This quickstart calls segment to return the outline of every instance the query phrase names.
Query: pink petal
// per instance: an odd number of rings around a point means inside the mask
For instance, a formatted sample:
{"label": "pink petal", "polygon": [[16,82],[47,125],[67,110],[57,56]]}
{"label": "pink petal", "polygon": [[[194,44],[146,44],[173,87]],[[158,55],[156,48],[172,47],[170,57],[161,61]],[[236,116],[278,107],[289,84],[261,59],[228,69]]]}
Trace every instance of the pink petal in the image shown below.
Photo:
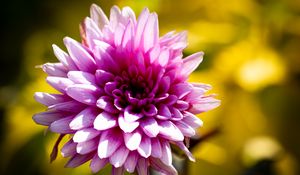
{"label": "pink petal", "polygon": [[195,135],[196,133],[194,129],[186,123],[182,121],[177,121],[175,124],[179,130],[180,130],[185,137],[191,137]]}
{"label": "pink petal", "polygon": [[121,43],[122,43],[122,39],[125,31],[125,27],[121,24],[120,23],[116,26],[115,33],[114,42],[116,47],[120,47]]}
{"label": "pink petal", "polygon": [[104,42],[98,43],[95,39],[96,46],[94,52],[95,60],[97,64],[98,69],[100,69],[111,72],[118,72],[120,68],[120,64],[121,63],[117,64],[115,59],[111,56],[108,50],[110,49],[106,48],[107,47],[111,47],[110,45]]}
{"label": "pink petal", "polygon": [[220,104],[220,100],[218,100],[212,97],[205,97],[201,99],[201,101],[196,102],[198,103],[192,104],[192,105],[191,109],[189,111],[195,114],[196,114],[207,111],[211,110],[219,106]]}
{"label": "pink petal", "polygon": [[167,65],[169,61],[169,57],[170,55],[169,50],[166,49],[161,51],[157,61],[158,61],[158,64],[163,67]]}
{"label": "pink petal", "polygon": [[88,84],[77,84],[69,86],[66,90],[67,94],[74,99],[82,103],[89,105],[94,105],[96,102],[98,98],[98,97],[101,93],[101,92],[96,86]]}
{"label": "pink petal", "polygon": [[73,139],[71,139],[62,147],[61,152],[61,153],[63,157],[67,157],[72,156],[76,154],[76,149],[77,143],[73,142]]}
{"label": "pink petal", "polygon": [[185,152],[185,153],[189,159],[191,161],[195,162],[195,158],[194,157],[190,151],[188,149],[183,143],[184,142],[176,142],[176,144],[181,150]]}
{"label": "pink petal", "polygon": [[169,106],[163,105],[165,104],[160,104],[158,110],[158,115],[156,116],[158,119],[165,120],[170,119],[172,115],[168,107]]}
{"label": "pink petal", "polygon": [[159,159],[165,164],[171,166],[172,164],[172,154],[171,150],[170,145],[169,143],[165,141],[166,142],[161,142],[162,154],[161,158]]}
{"label": "pink petal", "polygon": [[69,126],[70,126],[71,129],[76,130],[82,129],[85,128],[92,126],[95,119],[97,115],[98,111],[93,107],[89,107],[85,109],[78,114],[77,115],[71,122]]}
{"label": "pink petal", "polygon": [[100,7],[95,4],[92,4],[90,10],[90,14],[93,21],[97,24],[100,29],[104,29],[102,28],[109,23],[109,21],[107,17]]}
{"label": "pink petal", "polygon": [[141,175],[149,175],[148,167],[148,163],[146,159],[144,158],[140,158],[138,161],[137,168],[136,166],[138,174]]}
{"label": "pink petal", "polygon": [[111,8],[110,13],[110,25],[113,31],[114,31],[117,26],[121,21],[121,12],[118,6],[115,5]]}
{"label": "pink petal", "polygon": [[147,118],[141,122],[141,127],[145,134],[150,137],[155,137],[157,136],[159,132],[159,128],[157,123],[156,120],[151,117],[150,117],[148,118]]}
{"label": "pink petal", "polygon": [[151,156],[153,157],[160,158],[162,155],[162,151],[161,144],[159,140],[159,139],[156,138],[152,138],[151,143],[152,147],[151,152]]}
{"label": "pink petal", "polygon": [[97,83],[97,84],[103,87],[104,87],[104,86],[106,83],[114,80],[114,75],[109,72],[99,69],[97,70],[96,71],[95,75]]}
{"label": "pink petal", "polygon": [[94,128],[100,131],[109,129],[114,127],[117,126],[117,117],[110,113],[108,113],[104,111],[105,112],[100,113],[96,118],[94,121]]}
{"label": "pink petal", "polygon": [[68,78],[72,81],[77,84],[85,84],[94,85],[96,84],[95,77],[94,75],[87,72],[77,71],[69,71],[68,74]]}
{"label": "pink petal", "polygon": [[107,112],[115,114],[119,112],[119,110],[115,108],[113,101],[113,99],[111,97],[107,96],[101,96],[97,101],[96,105],[101,109],[102,109]]}
{"label": "pink petal", "polygon": [[163,121],[159,123],[159,132],[160,136],[170,140],[177,141],[183,141],[184,139],[184,137],[180,130],[170,121]]}
{"label": "pink petal", "polygon": [[142,136],[140,132],[136,131],[131,133],[126,133],[122,134],[124,135],[124,141],[127,148],[132,151],[137,149],[139,146],[141,142]]}
{"label": "pink petal", "polygon": [[87,128],[85,129],[79,130],[74,134],[73,138],[74,142],[85,142],[90,140],[96,137],[101,133],[93,128]]}
{"label": "pink petal", "polygon": [[140,144],[137,150],[139,154],[143,157],[148,158],[151,154],[151,139],[146,136],[145,135],[142,139]]}
{"label": "pink petal", "polygon": [[121,144],[122,142],[120,139],[121,136],[117,133],[112,130],[107,130],[109,131],[103,131],[103,133],[101,135],[98,147],[98,154],[99,158],[106,158],[111,156],[117,149]]}
{"label": "pink petal", "polygon": [[150,163],[153,168],[158,171],[164,174],[169,175],[169,174],[172,175],[176,175],[178,174],[175,168],[171,165],[167,165],[163,163],[160,159],[156,158],[150,158]]}
{"label": "pink petal", "polygon": [[173,86],[171,90],[172,94],[174,94],[179,98],[177,99],[181,99],[192,91],[193,89],[192,85],[188,83],[178,83],[180,84],[175,84],[177,85]]}
{"label": "pink petal", "polygon": [[69,117],[63,118],[55,121],[52,123],[51,124],[49,129],[53,132],[60,133],[64,134],[73,133],[73,130],[70,129],[69,124],[73,118],[73,116],[71,116]]}
{"label": "pink petal", "polygon": [[189,125],[190,126],[194,128],[197,128],[203,125],[202,119],[201,121],[197,116],[196,116],[193,114],[189,112],[185,111],[184,113],[184,117],[182,121]]}
{"label": "pink petal", "polygon": [[122,11],[122,15],[125,19],[130,20],[132,20],[134,23],[136,19],[134,11],[130,8],[131,7],[126,6],[124,7],[123,7]]}
{"label": "pink petal", "polygon": [[129,151],[126,147],[122,146],[120,146],[117,151],[116,151],[111,155],[109,159],[111,164],[116,168],[123,166],[124,163],[129,153]]}
{"label": "pink petal", "polygon": [[124,164],[124,167],[127,172],[132,173],[133,173],[136,167],[138,160],[139,157],[137,153],[132,151],[130,151],[129,155],[128,155],[126,160]]}
{"label": "pink petal", "polygon": [[159,86],[159,93],[162,94],[166,94],[164,93],[168,92],[169,89],[171,84],[170,79],[170,77],[166,76],[164,76],[161,80]]}
{"label": "pink petal", "polygon": [[63,113],[63,111],[68,112],[76,113],[82,110],[86,107],[85,105],[79,102],[72,100],[73,101],[69,101],[55,104],[48,107],[48,110],[62,111]]}
{"label": "pink petal", "polygon": [[95,44],[94,40],[100,40],[103,36],[102,32],[99,29],[96,23],[90,18],[86,17],[82,25],[83,25],[82,27],[84,28],[85,32],[85,36],[86,42],[89,47],[90,48],[94,48]]}
{"label": "pink petal", "polygon": [[131,51],[133,47],[133,40],[134,32],[133,34],[134,28],[133,23],[130,19],[130,21],[127,25],[124,32],[121,45],[123,47],[121,48],[126,48],[127,51]]}
{"label": "pink petal", "polygon": [[64,43],[71,57],[79,69],[86,72],[94,72],[96,68],[96,64],[94,59],[85,49],[81,44],[71,38],[67,37],[64,38]]}
{"label": "pink petal", "polygon": [[52,45],[55,56],[57,57],[60,62],[70,70],[78,70],[77,66],[75,64],[68,54],[66,53],[57,46],[54,44]]}
{"label": "pink petal", "polygon": [[144,52],[146,52],[151,48],[158,42],[159,38],[159,30],[158,23],[157,14],[153,13],[154,14],[149,15],[147,22],[145,25],[145,28],[143,34],[142,41],[143,39],[143,44]]}
{"label": "pink petal", "polygon": [[187,76],[191,74],[199,65],[202,62],[204,53],[202,52],[197,52],[199,53],[195,53],[189,56],[184,59],[183,58],[183,63],[182,74]]}
{"label": "pink petal", "polygon": [[90,166],[91,169],[93,173],[97,173],[99,171],[103,168],[104,168],[107,163],[108,163],[108,159],[100,159],[97,154],[96,154],[91,161]]}
{"label": "pink petal", "polygon": [[48,126],[53,122],[57,120],[61,119],[65,117],[67,117],[67,115],[61,112],[55,111],[48,111],[44,112],[38,113],[33,116],[33,120],[38,124]]}
{"label": "pink petal", "polygon": [[129,133],[133,131],[139,126],[139,122],[128,122],[125,120],[123,115],[120,115],[118,118],[118,122],[119,126],[125,133]]}
{"label": "pink petal", "polygon": [[134,49],[136,49],[140,47],[141,42],[145,26],[146,23],[148,19],[149,13],[149,11],[146,7],[141,13],[138,19],[136,27],[136,32],[134,40]]}
{"label": "pink petal", "polygon": [[94,139],[90,140],[83,142],[78,143],[76,149],[77,153],[82,154],[82,155],[87,154],[97,149],[98,141]]}
{"label": "pink petal", "polygon": [[35,100],[44,105],[49,106],[50,106],[54,104],[65,102],[69,100],[70,100],[67,96],[60,94],[52,94],[41,92],[36,92],[34,95]]}
{"label": "pink petal", "polygon": [[68,86],[75,84],[70,80],[67,78],[60,77],[56,77],[48,76],[46,79],[48,83],[49,84],[57,90],[63,93],[65,93],[66,90]]}
{"label": "pink petal", "polygon": [[42,67],[43,71],[47,73],[50,76],[65,77],[66,77],[66,74],[67,70],[62,63],[45,63],[47,64],[43,64]]}
{"label": "pink petal", "polygon": [[94,155],[90,153],[90,154],[81,155],[79,154],[74,155],[67,163],[65,166],[67,168],[74,168],[79,166],[90,160],[93,156]]}
{"label": "pink petal", "polygon": [[170,108],[172,115],[172,116],[171,120],[175,121],[179,121],[182,120],[183,116],[184,115],[180,112],[182,111],[180,111],[176,108],[172,107]]}

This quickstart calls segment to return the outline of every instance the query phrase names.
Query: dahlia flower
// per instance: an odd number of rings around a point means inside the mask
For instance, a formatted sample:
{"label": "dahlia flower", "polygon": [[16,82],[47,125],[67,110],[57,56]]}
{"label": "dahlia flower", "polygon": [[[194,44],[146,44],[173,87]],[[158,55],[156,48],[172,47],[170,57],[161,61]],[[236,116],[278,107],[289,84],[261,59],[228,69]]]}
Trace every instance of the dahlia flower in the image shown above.
{"label": "dahlia flower", "polygon": [[95,173],[99,171],[107,164],[112,164],[112,174],[122,174],[126,171],[130,173],[136,172],[142,175],[148,174],[150,167],[164,174],[177,174],[176,170],[172,165],[172,156],[171,145],[178,146],[192,162],[194,158],[187,148],[187,140],[196,134],[195,130],[202,125],[202,121],[195,115],[212,109],[219,105],[219,101],[215,99],[213,95],[205,95],[206,91],[210,89],[209,85],[187,82],[188,76],[195,70],[202,60],[203,52],[198,52],[183,59],[182,51],[187,46],[186,37],[186,32],[179,33],[171,32],[159,38],[158,18],[156,13],[150,13],[146,7],[137,19],[131,8],[127,7],[120,9],[116,6],[111,7],[109,19],[97,5],[93,4],[90,9],[91,17],[85,18],[80,27],[82,39],[81,43],[67,37],[63,39],[68,53],[53,45],[54,53],[58,59],[59,63],[47,63],[42,66],[43,71],[48,74],[47,82],[61,93],[53,94],[42,92],[36,92],[34,98],[40,103],[47,106],[47,111],[33,115],[33,120],[38,124],[48,126],[49,130],[60,135],[53,149],[51,158],[55,159],[59,143],[64,135],[69,135],[70,139],[61,149],[62,157],[71,157],[65,167],[76,167],[90,160],[90,169]]}

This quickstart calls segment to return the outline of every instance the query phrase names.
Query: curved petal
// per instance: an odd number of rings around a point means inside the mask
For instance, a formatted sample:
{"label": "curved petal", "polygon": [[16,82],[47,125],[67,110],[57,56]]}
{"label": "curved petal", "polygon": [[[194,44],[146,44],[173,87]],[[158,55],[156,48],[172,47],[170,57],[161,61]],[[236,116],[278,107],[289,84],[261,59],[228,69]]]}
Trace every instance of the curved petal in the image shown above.
{"label": "curved petal", "polygon": [[69,125],[71,129],[76,130],[82,129],[85,128],[92,126],[95,119],[97,115],[98,111],[93,107],[88,107],[75,116],[73,120],[71,121],[70,125]]}
{"label": "curved petal", "polygon": [[91,161],[90,166],[91,169],[93,173],[97,173],[99,171],[103,168],[104,168],[107,163],[108,163],[108,159],[107,158],[103,159],[100,159],[97,154],[96,154]]}
{"label": "curved petal", "polygon": [[143,157],[148,158],[151,154],[151,139],[146,136],[145,135],[142,139],[140,144],[137,150],[139,154]]}
{"label": "curved petal", "polygon": [[121,144],[123,142],[119,139],[121,136],[120,134],[112,130],[106,130],[108,131],[104,131],[101,135],[98,147],[98,154],[99,158],[106,158],[111,156],[118,148]]}
{"label": "curved petal", "polygon": [[129,150],[124,146],[120,146],[117,151],[116,151],[111,155],[109,159],[111,164],[116,168],[121,167],[122,167],[127,158],[128,154],[129,154]]}
{"label": "curved petal", "polygon": [[177,141],[183,141],[184,139],[184,137],[180,130],[170,121],[163,121],[159,123],[159,132],[160,136],[170,140]]}
{"label": "curved petal", "polygon": [[126,133],[122,134],[124,135],[124,141],[127,148],[132,151],[137,149],[139,146],[141,142],[142,136],[140,132],[136,131],[131,133]]}
{"label": "curved petal", "polygon": [[87,154],[97,149],[97,147],[98,141],[94,139],[90,140],[83,142],[78,143],[76,148],[76,152],[83,155]]}
{"label": "curved petal", "polygon": [[139,126],[139,122],[135,121],[137,122],[128,122],[125,120],[123,115],[120,115],[118,118],[118,122],[119,126],[125,133],[129,133],[133,131]]}
{"label": "curved petal", "polygon": [[105,112],[100,113],[96,118],[94,121],[94,128],[100,131],[109,129],[114,127],[117,126],[117,121],[116,116],[115,116],[112,114],[108,113],[104,111]]}
{"label": "curved petal", "polygon": [[74,134],[73,138],[74,142],[85,142],[90,140],[96,137],[101,133],[93,128],[87,128],[85,129],[79,130]]}
{"label": "curved petal", "polygon": [[159,128],[157,123],[155,119],[151,117],[147,118],[145,120],[141,121],[141,125],[140,123],[142,129],[147,136],[151,137],[155,137],[157,136],[159,132]]}
{"label": "curved petal", "polygon": [[94,105],[96,102],[98,98],[101,93],[100,89],[93,85],[87,84],[76,84],[69,86],[66,90],[67,94],[74,99],[82,103],[89,105]]}

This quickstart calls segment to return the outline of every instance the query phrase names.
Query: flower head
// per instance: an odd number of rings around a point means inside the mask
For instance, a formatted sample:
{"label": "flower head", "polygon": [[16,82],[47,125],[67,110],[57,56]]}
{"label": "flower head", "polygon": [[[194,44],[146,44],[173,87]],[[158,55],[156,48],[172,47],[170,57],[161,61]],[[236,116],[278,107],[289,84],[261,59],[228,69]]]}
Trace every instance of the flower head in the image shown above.
{"label": "flower head", "polygon": [[[156,13],[150,13],[148,9],[144,9],[137,20],[134,13],[129,7],[125,7],[121,10],[116,6],[112,7],[109,20],[97,5],[91,5],[91,18],[87,17],[80,26],[82,42],[80,43],[68,37],[64,38],[64,43],[67,49],[68,54],[53,44],[54,52],[59,61],[58,63],[47,63],[42,66],[43,70],[48,74],[47,82],[61,93],[53,94],[39,92],[35,93],[35,99],[48,107],[47,111],[36,114],[32,117],[37,124],[48,126],[50,131],[61,134],[54,148],[56,153],[58,143],[64,135],[70,135],[71,139],[62,147],[61,152],[64,157],[71,157],[66,167],[75,167],[91,160],[90,167],[93,172],[99,172],[107,163],[112,165],[114,174],[121,174],[125,171],[132,173],[136,171],[140,174],[147,174],[149,166],[165,174],[177,174],[176,169],[172,165],[172,154],[170,144],[175,145],[185,152],[190,160],[195,160],[183,141],[195,135],[195,129],[202,125],[202,121],[194,115],[213,109],[220,104],[213,96],[205,95],[206,91],[210,89],[209,85],[187,82],[188,76],[195,70],[202,60],[203,52],[198,52],[183,59],[182,51],[187,45],[185,32],[179,33],[170,32],[159,38],[158,18]],[[55,153],[51,156],[54,160]]]}

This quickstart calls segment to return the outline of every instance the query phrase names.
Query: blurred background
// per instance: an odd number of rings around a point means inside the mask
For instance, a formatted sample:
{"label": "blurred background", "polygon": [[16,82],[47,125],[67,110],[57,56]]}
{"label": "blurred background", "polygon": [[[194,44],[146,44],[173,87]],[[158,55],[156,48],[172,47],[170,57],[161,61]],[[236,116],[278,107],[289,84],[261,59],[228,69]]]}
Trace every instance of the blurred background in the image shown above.
{"label": "blurred background", "polygon": [[[213,84],[214,89],[210,92],[218,94],[218,98],[222,100],[222,105],[213,111],[198,115],[204,122],[204,127],[199,130],[199,134],[204,136],[212,132],[217,133],[194,146],[192,150],[197,159],[196,163],[185,163],[184,174],[221,175],[300,175],[300,63],[300,1],[296,0],[198,0],[96,0],[11,0],[1,2],[1,24],[0,91],[0,174],[7,175],[21,174],[26,175],[60,175],[65,174],[74,175],[91,174],[87,165],[74,169],[67,169],[62,166],[68,161],[59,155],[57,160],[50,164],[49,156],[57,135],[49,133],[45,136],[45,127],[36,125],[31,117],[35,113],[46,109],[33,100],[33,92],[38,91],[53,91],[45,82],[45,74],[34,66],[49,62],[56,62],[52,49],[51,44],[55,43],[63,48],[63,37],[68,36],[79,40],[79,23],[88,15],[91,3],[97,3],[108,14],[112,5],[116,4],[122,7],[129,6],[133,8],[137,14],[146,6],[159,14],[160,35],[172,30],[180,31],[184,30],[188,31],[188,39],[189,45],[183,54],[188,55],[201,50],[205,52],[204,61],[192,75],[191,81]],[[109,167],[98,174],[109,174]]]}

